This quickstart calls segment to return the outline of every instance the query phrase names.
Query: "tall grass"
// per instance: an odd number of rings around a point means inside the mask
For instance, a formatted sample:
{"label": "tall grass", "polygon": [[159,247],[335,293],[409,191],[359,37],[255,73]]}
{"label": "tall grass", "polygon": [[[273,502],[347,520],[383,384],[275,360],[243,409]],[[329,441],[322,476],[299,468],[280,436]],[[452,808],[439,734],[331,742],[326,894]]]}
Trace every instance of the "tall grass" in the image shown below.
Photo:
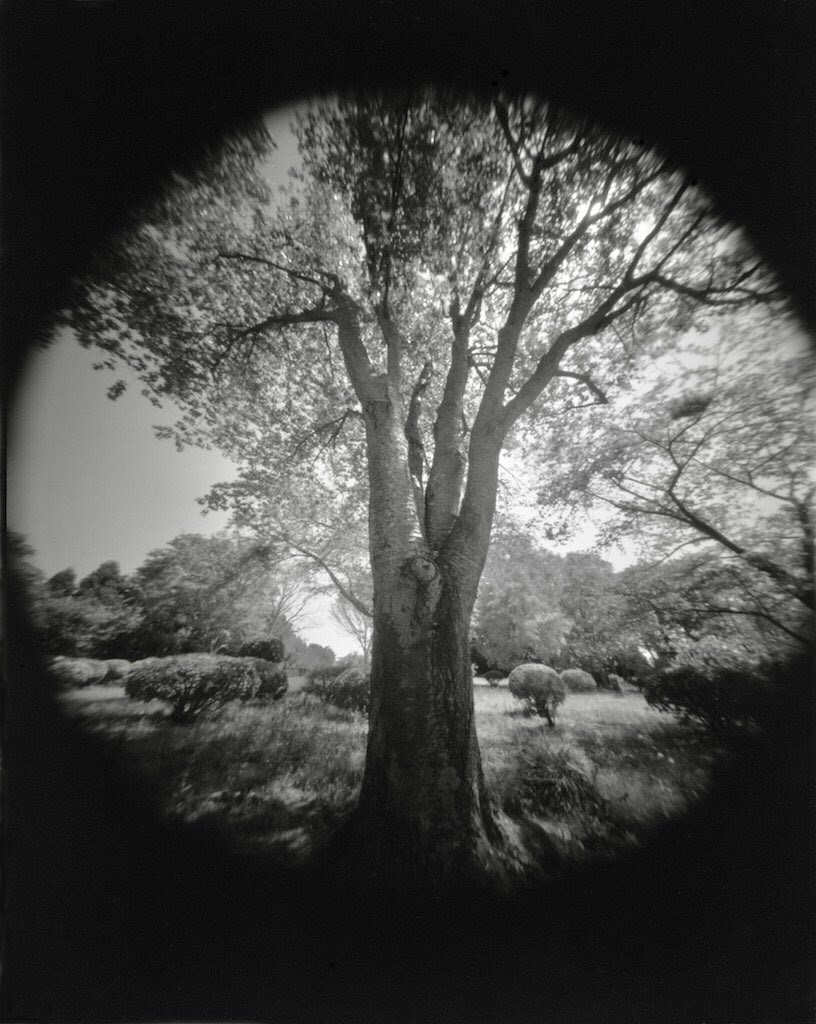
{"label": "tall grass", "polygon": [[[127,700],[121,688],[103,687],[70,692],[63,697],[66,708],[89,728],[120,746],[123,757],[143,779],[164,813],[177,820],[210,824],[242,847],[290,864],[305,860],[318,850],[355,805],[363,773],[367,725],[363,716],[326,705],[297,692],[276,703],[234,704],[184,727],[169,723],[161,707]],[[648,706],[640,694],[571,694],[564,703],[554,731],[540,719],[524,717],[506,688],[475,688],[478,731],[486,781],[497,807],[509,816],[553,830],[573,844],[572,853],[587,849],[612,855],[685,809],[705,791],[713,768],[726,752],[702,732]]]}

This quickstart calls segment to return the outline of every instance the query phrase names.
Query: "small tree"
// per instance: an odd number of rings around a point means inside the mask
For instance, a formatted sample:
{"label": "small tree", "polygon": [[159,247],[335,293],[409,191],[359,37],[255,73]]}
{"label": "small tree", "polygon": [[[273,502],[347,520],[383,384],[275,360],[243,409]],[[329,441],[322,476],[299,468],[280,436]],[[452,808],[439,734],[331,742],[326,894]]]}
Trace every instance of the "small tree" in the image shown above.
{"label": "small tree", "polygon": [[511,694],[524,703],[527,713],[545,718],[550,728],[554,728],[556,711],[567,695],[567,688],[557,672],[547,666],[535,664],[526,664],[517,667],[511,672],[508,681]]}

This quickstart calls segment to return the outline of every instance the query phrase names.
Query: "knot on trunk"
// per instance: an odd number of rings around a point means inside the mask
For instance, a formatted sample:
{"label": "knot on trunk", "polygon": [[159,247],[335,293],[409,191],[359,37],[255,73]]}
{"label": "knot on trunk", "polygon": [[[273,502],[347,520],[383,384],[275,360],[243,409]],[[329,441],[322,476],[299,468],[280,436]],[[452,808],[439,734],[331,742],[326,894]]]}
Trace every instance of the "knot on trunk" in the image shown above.
{"label": "knot on trunk", "polygon": [[412,558],[408,564],[408,569],[413,577],[426,586],[439,576],[439,570],[433,561],[426,557],[417,555]]}

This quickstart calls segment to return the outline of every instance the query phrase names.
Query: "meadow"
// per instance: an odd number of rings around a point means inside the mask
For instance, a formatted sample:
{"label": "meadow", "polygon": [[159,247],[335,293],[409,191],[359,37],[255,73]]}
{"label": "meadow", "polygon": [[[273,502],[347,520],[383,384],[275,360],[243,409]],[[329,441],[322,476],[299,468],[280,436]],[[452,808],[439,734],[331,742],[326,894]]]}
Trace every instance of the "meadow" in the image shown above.
{"label": "meadow", "polygon": [[[217,828],[237,849],[288,867],[311,862],[355,805],[363,772],[367,726],[364,717],[323,704],[299,691],[300,680],[292,680],[289,693],[277,703],[235,703],[184,726],[169,722],[162,704],[130,701],[121,686],[94,686],[62,692],[61,703],[70,717],[114,747],[164,814],[174,820]],[[505,823],[542,833],[564,861],[618,856],[646,842],[656,829],[681,815],[707,792],[716,771],[732,754],[696,725],[682,725],[671,715],[650,707],[639,692],[570,694],[560,709],[553,731],[542,719],[526,716],[504,685],[492,689],[478,679],[474,687],[477,723],[486,782]]]}

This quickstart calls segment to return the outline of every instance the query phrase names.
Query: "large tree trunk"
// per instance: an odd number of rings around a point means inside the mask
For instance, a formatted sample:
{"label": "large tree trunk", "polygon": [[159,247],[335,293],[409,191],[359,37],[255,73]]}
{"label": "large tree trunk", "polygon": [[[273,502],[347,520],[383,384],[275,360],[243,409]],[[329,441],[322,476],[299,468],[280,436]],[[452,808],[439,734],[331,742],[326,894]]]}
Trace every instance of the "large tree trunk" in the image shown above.
{"label": "large tree trunk", "polygon": [[404,582],[389,593],[380,595],[375,611],[375,636],[372,666],[372,705],[366,765],[358,815],[367,850],[363,853],[378,872],[421,884],[455,880],[465,883],[483,879],[496,862],[495,844],[500,840],[484,784],[475,724],[468,630],[470,611],[462,606],[455,584],[437,575],[433,562],[415,558],[404,566]]}
{"label": "large tree trunk", "polygon": [[360,802],[354,825],[357,866],[380,878],[421,885],[481,879],[495,859],[499,836],[485,789],[475,726],[469,639],[469,626],[476,585],[487,543],[479,556],[456,560],[430,548],[426,535],[422,505],[416,501],[416,480],[411,478],[404,431],[405,417],[395,389],[382,377],[372,381],[363,410],[366,423],[370,492],[370,546],[374,593],[374,632],[371,679],[372,699],[366,766]]}

